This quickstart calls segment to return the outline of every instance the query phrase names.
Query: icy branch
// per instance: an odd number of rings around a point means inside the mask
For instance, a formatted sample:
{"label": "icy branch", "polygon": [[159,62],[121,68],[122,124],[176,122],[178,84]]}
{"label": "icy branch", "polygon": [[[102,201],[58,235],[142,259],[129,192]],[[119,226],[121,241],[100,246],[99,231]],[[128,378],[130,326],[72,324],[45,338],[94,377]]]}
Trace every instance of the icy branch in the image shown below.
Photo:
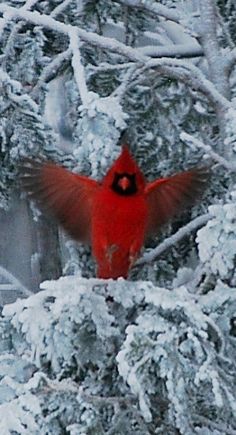
{"label": "icy branch", "polygon": [[168,249],[177,244],[180,240],[194,232],[201,227],[206,224],[211,217],[211,213],[207,213],[203,215],[196,218],[181,228],[174,234],[168,238],[164,240],[161,244],[154,249],[147,253],[143,255],[141,259],[136,262],[135,266],[140,266],[144,264],[152,262],[155,260]]}
{"label": "icy branch", "polygon": [[89,96],[86,82],[85,77],[85,70],[81,60],[80,49],[81,43],[79,39],[77,29],[71,26],[70,31],[69,29],[70,44],[70,48],[72,52],[72,64],[74,72],[75,79],[80,93],[82,103],[83,103],[86,107],[89,101]]}
{"label": "icy branch", "polygon": [[180,133],[180,139],[188,144],[192,145],[196,148],[201,149],[205,152],[216,162],[227,169],[228,170],[232,172],[236,172],[236,166],[228,161],[213,150],[211,146],[205,144],[200,140],[196,138],[184,131]]}

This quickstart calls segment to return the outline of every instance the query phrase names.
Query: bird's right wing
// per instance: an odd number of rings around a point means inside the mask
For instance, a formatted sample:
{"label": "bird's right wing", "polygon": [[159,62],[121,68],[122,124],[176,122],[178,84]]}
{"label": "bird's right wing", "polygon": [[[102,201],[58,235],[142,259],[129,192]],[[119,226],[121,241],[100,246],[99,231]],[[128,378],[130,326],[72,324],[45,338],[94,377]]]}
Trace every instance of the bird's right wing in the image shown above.
{"label": "bird's right wing", "polygon": [[96,181],[84,176],[77,175],[53,163],[47,162],[41,162],[25,159],[21,165],[20,172],[21,185],[28,195],[29,199],[36,200],[41,208],[48,210],[58,221],[71,236],[77,240],[86,243],[90,243],[91,231],[92,204],[99,185]]}

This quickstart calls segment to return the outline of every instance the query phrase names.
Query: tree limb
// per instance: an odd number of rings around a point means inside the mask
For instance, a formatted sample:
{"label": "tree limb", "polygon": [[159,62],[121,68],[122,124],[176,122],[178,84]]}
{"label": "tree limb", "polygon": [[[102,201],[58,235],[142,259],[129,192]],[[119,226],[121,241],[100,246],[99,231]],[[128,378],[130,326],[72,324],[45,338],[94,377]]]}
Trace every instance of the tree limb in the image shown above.
{"label": "tree limb", "polygon": [[72,68],[73,66],[75,80],[77,84],[81,99],[82,103],[82,104],[87,105],[89,101],[89,93],[87,87],[85,76],[85,72],[84,67],[82,63],[80,51],[81,42],[80,42],[76,28],[75,28],[71,26],[70,31],[69,29],[70,44],[70,48],[72,52]]}
{"label": "tree limb", "polygon": [[191,44],[174,44],[163,46],[155,46],[153,45],[141,47],[136,48],[137,51],[144,55],[150,56],[154,58],[170,57],[179,58],[189,58],[200,57],[204,54],[203,50],[201,46],[196,44]]}
{"label": "tree limb", "polygon": [[174,234],[166,239],[158,246],[154,249],[143,255],[135,264],[135,266],[140,266],[154,261],[167,250],[176,244],[185,237],[196,231],[201,227],[206,224],[211,217],[211,213],[207,213],[203,215],[196,218],[181,228]]}

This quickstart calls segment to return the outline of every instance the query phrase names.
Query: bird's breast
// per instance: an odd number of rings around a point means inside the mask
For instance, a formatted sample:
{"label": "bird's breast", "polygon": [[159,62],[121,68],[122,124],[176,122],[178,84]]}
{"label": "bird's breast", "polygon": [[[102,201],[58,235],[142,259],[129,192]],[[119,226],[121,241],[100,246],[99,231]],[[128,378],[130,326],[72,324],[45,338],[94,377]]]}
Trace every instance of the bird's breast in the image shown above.
{"label": "bird's breast", "polygon": [[112,192],[101,192],[97,197],[95,202],[92,223],[93,232],[102,232],[102,234],[112,240],[118,239],[124,241],[126,237],[129,239],[140,232],[140,236],[144,233],[147,216],[147,204],[144,195],[139,194],[127,196],[121,196]]}

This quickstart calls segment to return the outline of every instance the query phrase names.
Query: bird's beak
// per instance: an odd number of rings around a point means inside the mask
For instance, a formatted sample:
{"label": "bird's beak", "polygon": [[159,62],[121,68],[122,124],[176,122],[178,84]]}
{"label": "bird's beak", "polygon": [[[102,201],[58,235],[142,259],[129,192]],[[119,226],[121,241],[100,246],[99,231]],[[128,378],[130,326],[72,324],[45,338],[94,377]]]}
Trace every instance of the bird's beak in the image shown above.
{"label": "bird's beak", "polygon": [[122,188],[123,192],[124,190],[125,192],[130,185],[130,181],[128,177],[125,176],[123,177],[118,181],[118,185]]}

